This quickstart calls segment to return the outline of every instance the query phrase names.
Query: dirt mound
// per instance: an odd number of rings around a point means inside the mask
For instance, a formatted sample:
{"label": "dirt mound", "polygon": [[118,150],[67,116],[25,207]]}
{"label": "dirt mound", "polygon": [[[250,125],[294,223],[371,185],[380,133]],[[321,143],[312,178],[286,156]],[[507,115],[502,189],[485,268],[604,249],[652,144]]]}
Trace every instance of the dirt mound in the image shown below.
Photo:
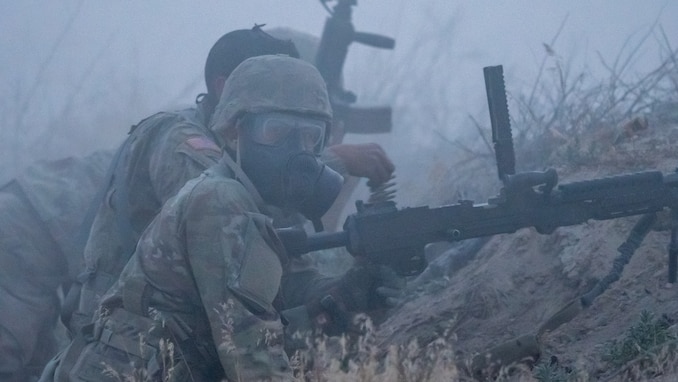
{"label": "dirt mound", "polygon": [[[625,241],[638,216],[607,221],[594,221],[578,226],[557,228],[551,235],[541,235],[532,229],[523,229],[514,234],[498,235],[466,250],[453,247],[433,262],[436,271],[428,274],[426,280],[416,280],[411,283],[414,297],[395,310],[390,318],[380,326],[378,336],[382,344],[405,344],[415,338],[423,345],[444,337],[451,342],[459,359],[466,359],[500,343],[525,334],[536,334],[539,327],[568,302],[584,294],[609,272],[618,253],[616,248]],[[670,321],[678,320],[678,286],[667,284],[669,232],[650,232],[623,272],[622,277],[588,307],[568,322],[540,337],[542,359],[551,360],[569,371],[574,370],[586,380],[615,375],[614,371],[602,356],[610,341],[620,340],[645,310]],[[564,166],[558,170],[561,183],[634,171],[657,169],[666,173],[678,166],[678,151],[676,147],[678,125],[674,122],[654,125],[628,135],[620,134],[597,143],[608,147],[595,162],[576,166]],[[469,257],[464,261],[455,261],[462,255]],[[581,139],[605,139],[592,136]]]}

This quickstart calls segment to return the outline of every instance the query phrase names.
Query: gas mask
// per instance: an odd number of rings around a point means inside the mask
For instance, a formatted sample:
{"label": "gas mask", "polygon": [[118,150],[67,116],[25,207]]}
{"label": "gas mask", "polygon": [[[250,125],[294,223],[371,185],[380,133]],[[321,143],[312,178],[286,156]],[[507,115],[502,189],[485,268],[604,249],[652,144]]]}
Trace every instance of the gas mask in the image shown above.
{"label": "gas mask", "polygon": [[343,177],[320,161],[318,155],[324,146],[327,123],[323,120],[276,112],[247,114],[239,123],[240,135],[238,142],[238,162],[265,202],[286,210],[298,211],[310,220],[316,222],[326,213],[338,195],[343,183]]}

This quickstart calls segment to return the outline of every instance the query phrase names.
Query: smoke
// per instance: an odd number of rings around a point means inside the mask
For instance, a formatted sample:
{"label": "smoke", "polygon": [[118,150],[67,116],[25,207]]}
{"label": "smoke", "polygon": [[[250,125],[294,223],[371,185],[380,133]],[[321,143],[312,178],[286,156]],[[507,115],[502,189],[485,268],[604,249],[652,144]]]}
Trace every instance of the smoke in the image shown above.
{"label": "smoke", "polygon": [[[192,103],[196,94],[203,90],[202,71],[206,55],[213,42],[226,31],[265,23],[268,27],[283,26],[320,36],[327,13],[316,0],[302,0],[284,4],[273,0],[252,0],[244,2],[203,1],[199,3],[168,3],[158,0],[139,2],[87,2],[81,0],[0,3],[0,39],[2,46],[0,81],[0,161],[4,176],[38,159],[85,154],[97,149],[117,146],[130,126],[151,113]],[[466,2],[436,0],[426,1],[360,1],[353,9],[353,22],[357,30],[387,35],[397,39],[395,51],[379,51],[354,44],[350,49],[345,70],[345,87],[357,93],[360,104],[391,104],[395,109],[395,130],[390,136],[349,136],[348,141],[376,141],[383,144],[397,163],[400,185],[406,188],[409,177],[425,183],[425,171],[433,156],[441,156],[439,147],[462,137],[477,134],[474,128],[468,129],[470,116],[484,125],[486,118],[482,66],[504,64],[509,90],[518,92],[532,84],[546,49],[552,48],[574,67],[591,67],[594,73],[605,72],[603,62],[612,63],[621,49],[629,48],[643,38],[660,40],[659,29],[673,42],[678,33],[678,3],[666,1],[639,2],[628,0],[591,2],[584,0],[558,3],[522,0],[501,2],[486,0]],[[639,58],[627,66],[629,73],[651,67],[658,55],[648,43]]]}

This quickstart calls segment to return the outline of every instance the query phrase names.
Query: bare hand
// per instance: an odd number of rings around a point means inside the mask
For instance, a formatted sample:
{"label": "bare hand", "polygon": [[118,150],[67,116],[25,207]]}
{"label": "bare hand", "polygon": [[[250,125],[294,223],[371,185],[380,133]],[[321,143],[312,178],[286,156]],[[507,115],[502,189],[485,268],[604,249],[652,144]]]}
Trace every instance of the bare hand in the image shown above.
{"label": "bare hand", "polygon": [[331,146],[327,148],[340,158],[344,165],[349,175],[367,178],[373,183],[377,185],[384,183],[390,178],[396,168],[381,146],[375,143],[367,143],[365,144],[340,144]]}

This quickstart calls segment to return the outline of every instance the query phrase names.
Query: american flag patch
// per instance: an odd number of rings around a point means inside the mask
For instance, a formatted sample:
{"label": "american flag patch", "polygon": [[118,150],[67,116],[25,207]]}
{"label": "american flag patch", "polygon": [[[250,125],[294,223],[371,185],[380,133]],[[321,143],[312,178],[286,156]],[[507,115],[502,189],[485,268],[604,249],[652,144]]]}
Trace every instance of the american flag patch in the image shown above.
{"label": "american flag patch", "polygon": [[210,150],[214,151],[221,152],[221,150],[217,144],[207,138],[203,136],[193,136],[195,137],[187,138],[186,142],[192,149],[199,150]]}

